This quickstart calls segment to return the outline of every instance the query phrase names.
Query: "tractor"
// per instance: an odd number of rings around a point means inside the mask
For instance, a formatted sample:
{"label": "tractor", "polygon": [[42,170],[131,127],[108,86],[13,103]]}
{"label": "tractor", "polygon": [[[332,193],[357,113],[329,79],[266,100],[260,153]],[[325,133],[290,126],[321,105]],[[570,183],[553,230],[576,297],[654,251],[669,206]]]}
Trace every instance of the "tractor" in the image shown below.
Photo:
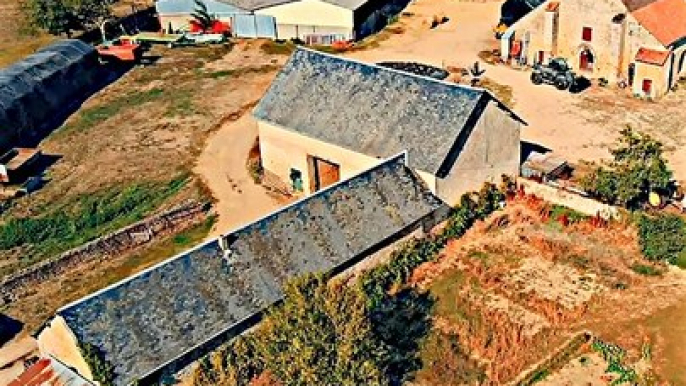
{"label": "tractor", "polygon": [[559,90],[565,90],[574,85],[576,77],[569,66],[566,60],[562,58],[554,58],[549,61],[547,65],[539,64],[534,65],[532,74],[531,75],[531,80],[533,84],[538,85],[543,83],[552,84]]}

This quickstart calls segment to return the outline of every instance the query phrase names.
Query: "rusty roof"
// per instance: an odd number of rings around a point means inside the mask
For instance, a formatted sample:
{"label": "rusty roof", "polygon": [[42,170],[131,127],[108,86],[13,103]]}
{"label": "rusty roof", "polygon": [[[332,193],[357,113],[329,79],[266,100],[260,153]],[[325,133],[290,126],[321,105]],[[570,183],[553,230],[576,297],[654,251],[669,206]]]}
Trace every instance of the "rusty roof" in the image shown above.
{"label": "rusty roof", "polygon": [[636,61],[648,64],[656,65],[661,66],[665,64],[670,55],[670,51],[658,50],[651,49],[649,48],[641,47],[637,53],[635,59]]}
{"label": "rusty roof", "polygon": [[625,0],[625,4],[629,10],[639,23],[647,30],[662,44],[666,47],[686,37],[686,0]]}
{"label": "rusty roof", "polygon": [[552,2],[549,2],[546,7],[546,11],[554,12],[555,11],[559,8],[559,5],[560,3],[556,1]]}
{"label": "rusty roof", "polygon": [[53,358],[42,358],[25,370],[21,375],[7,385],[9,386],[94,386],[94,384],[85,379],[57,360]]}

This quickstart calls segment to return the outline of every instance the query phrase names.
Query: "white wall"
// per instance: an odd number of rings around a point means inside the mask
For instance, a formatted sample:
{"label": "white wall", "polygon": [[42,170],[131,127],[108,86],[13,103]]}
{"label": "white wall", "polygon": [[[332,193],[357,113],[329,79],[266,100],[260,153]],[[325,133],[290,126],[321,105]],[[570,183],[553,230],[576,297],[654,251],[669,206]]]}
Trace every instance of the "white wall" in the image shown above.
{"label": "white wall", "polygon": [[275,17],[279,32],[278,38],[283,39],[287,39],[304,36],[302,31],[296,31],[295,26],[298,26],[297,30],[303,30],[307,33],[327,34],[340,33],[346,34],[350,40],[353,36],[354,25],[353,12],[354,11],[318,0],[304,0],[280,5],[255,11],[256,14],[268,15]]}

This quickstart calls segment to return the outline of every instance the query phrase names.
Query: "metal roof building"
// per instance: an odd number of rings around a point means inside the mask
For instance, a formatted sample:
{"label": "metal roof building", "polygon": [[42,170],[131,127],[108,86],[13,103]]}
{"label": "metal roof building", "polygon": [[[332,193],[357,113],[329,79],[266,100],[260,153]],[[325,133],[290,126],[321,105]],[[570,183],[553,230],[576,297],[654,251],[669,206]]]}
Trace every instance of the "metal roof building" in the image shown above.
{"label": "metal roof building", "polygon": [[92,89],[100,72],[97,53],[93,47],[79,40],[63,40],[43,48],[22,60],[0,71],[0,152],[6,151],[23,139],[37,135],[46,123],[66,110],[69,105],[77,102]]}

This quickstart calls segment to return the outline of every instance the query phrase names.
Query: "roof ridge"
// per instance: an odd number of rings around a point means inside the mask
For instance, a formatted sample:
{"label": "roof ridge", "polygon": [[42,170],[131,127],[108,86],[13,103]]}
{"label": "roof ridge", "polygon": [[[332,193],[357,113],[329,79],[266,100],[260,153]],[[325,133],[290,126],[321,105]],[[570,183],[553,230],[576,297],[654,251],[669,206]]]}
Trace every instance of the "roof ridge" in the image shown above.
{"label": "roof ridge", "polygon": [[503,103],[492,91],[483,87],[476,87],[434,78],[428,76],[400,70],[388,67],[381,66],[375,63],[367,62],[357,59],[345,56],[337,55],[316,50],[308,47],[298,46],[296,48],[296,52],[300,50],[334,59],[357,64],[409,77],[412,77],[425,80],[436,83],[442,84],[452,88],[466,90],[487,95],[488,97],[497,102],[506,110],[515,116],[519,120],[525,124],[524,120],[510,108]]}
{"label": "roof ridge", "polygon": [[149,272],[151,272],[165,265],[178,260],[186,256],[190,253],[198,250],[212,243],[219,242],[220,238],[226,237],[241,231],[253,225],[280,214],[303,203],[318,197],[341,186],[347,182],[379,169],[382,167],[395,163],[401,163],[406,166],[408,157],[407,151],[403,151],[353,175],[346,179],[341,180],[308,196],[302,198],[250,222],[241,225],[226,233],[223,233],[219,236],[203,242],[191,248],[174,255],[154,265],[94,292],[61,307],[56,312],[58,315],[80,304],[109,291],[120,287]]}

